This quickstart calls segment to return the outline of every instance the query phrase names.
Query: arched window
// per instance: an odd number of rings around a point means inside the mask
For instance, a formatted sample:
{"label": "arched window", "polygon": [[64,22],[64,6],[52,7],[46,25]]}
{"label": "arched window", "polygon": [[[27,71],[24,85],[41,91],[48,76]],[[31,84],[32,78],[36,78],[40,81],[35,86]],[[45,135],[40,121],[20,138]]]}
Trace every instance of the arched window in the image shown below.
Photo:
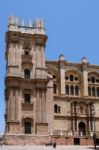
{"label": "arched window", "polygon": [[84,122],[80,122],[78,125],[78,129],[80,133],[81,131],[83,135],[86,135],[86,124]]}
{"label": "arched window", "polygon": [[71,95],[74,95],[74,87],[75,86],[71,85],[70,89],[71,93],[70,91]]}
{"label": "arched window", "polygon": [[75,81],[78,81],[78,79],[79,78],[75,77]]}
{"label": "arched window", "polygon": [[54,82],[53,87],[53,91],[55,95],[56,93],[56,84]]}
{"label": "arched window", "polygon": [[67,85],[66,84],[65,89],[66,95],[69,95],[69,86]]}
{"label": "arched window", "polygon": [[29,55],[29,51],[25,51],[25,55]]}
{"label": "arched window", "polygon": [[95,83],[95,78],[93,77],[91,77],[91,82],[94,83]]}
{"label": "arched window", "polygon": [[70,75],[70,81],[73,81],[74,79],[73,75]]}
{"label": "arched window", "polygon": [[95,96],[95,87],[92,87],[92,96]]}
{"label": "arched window", "polygon": [[75,86],[75,95],[79,95],[79,87],[77,86]]}
{"label": "arched window", "polygon": [[53,78],[56,79],[56,77],[57,76],[53,75]]}
{"label": "arched window", "polygon": [[30,98],[31,100],[30,95],[31,94],[24,94],[24,102],[26,103],[30,103]]}
{"label": "arched window", "polygon": [[66,75],[65,80],[68,80],[68,76],[67,77]]}
{"label": "arched window", "polygon": [[88,82],[90,82],[90,78],[88,78]]}
{"label": "arched window", "polygon": [[88,95],[91,96],[91,87],[88,87]]}
{"label": "arched window", "polygon": [[26,69],[24,71],[24,77],[26,78],[30,78],[30,70]]}
{"label": "arched window", "polygon": [[97,97],[99,97],[99,87],[97,87]]}

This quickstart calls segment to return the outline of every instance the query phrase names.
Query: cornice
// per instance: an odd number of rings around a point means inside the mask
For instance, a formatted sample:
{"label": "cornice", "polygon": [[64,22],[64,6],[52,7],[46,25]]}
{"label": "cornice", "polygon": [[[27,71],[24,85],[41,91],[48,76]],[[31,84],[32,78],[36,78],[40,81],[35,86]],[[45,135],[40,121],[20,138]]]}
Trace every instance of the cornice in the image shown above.
{"label": "cornice", "polygon": [[83,101],[88,103],[89,101],[92,102],[99,101],[99,98],[95,98],[91,97],[87,96],[89,97],[83,97],[77,96],[79,97],[74,96],[76,97],[71,96],[61,95],[60,96],[54,95],[54,101],[58,101],[56,100],[62,101],[60,100],[64,101],[68,100],[66,101],[72,101],[70,102],[75,101]]}
{"label": "cornice", "polygon": [[[99,65],[89,64],[89,63],[85,65],[83,65],[82,63],[72,63],[72,62],[67,62],[67,61],[62,62],[62,64],[64,64],[64,66],[66,66],[66,67],[77,67],[77,68],[82,68],[83,67],[84,70],[86,70],[87,69],[87,71],[91,71],[92,69],[99,69]],[[46,60],[46,64],[48,67],[49,65],[59,65],[59,63],[61,63],[59,60],[58,61],[56,61],[55,60],[53,61],[53,60]],[[91,69],[91,70],[90,69]]]}
{"label": "cornice", "polygon": [[26,39],[34,41],[35,44],[45,44],[48,38],[47,35],[39,34],[28,34],[30,33],[26,34],[28,33],[23,33],[16,31],[10,31],[6,32],[6,43],[11,42],[20,42],[21,40],[25,40]]}

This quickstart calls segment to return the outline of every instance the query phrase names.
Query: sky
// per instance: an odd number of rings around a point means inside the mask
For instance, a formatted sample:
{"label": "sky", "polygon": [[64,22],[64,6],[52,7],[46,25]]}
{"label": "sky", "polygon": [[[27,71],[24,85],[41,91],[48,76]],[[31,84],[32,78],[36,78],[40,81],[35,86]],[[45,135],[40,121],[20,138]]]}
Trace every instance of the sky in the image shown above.
{"label": "sky", "polygon": [[95,64],[99,65],[99,0],[0,0],[0,133],[2,134],[4,131],[4,127],[5,127],[4,123],[5,103],[4,91],[5,87],[4,82],[5,84],[4,78],[5,80],[6,71],[5,52],[6,48],[5,41],[5,34],[7,30],[8,18],[9,16],[14,15],[19,17],[19,20],[24,19],[26,25],[27,25],[29,20],[34,20],[35,18],[39,18],[44,19],[46,29],[46,33],[48,37],[48,40],[46,45],[46,49],[45,56],[46,54],[46,59],[51,60],[56,60],[58,59],[60,54],[64,54],[65,60],[73,62],[77,62],[80,63],[82,57],[86,57],[89,63],[91,64]]}

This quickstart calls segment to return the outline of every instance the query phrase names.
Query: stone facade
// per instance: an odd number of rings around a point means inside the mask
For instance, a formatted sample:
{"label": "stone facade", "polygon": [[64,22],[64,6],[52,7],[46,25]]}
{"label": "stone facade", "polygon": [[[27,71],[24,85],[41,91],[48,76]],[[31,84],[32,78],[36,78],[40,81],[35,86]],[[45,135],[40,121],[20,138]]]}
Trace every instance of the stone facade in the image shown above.
{"label": "stone facade", "polygon": [[[33,24],[33,26],[30,20],[28,26],[24,26],[24,21],[19,25],[17,17],[10,16],[8,24],[8,30],[6,34],[6,74],[5,83],[6,87],[5,91],[6,109],[5,120],[6,124],[5,131],[5,141],[7,144],[16,142],[12,140],[14,136],[18,144],[24,142],[20,140],[24,137],[25,140],[28,139],[28,143],[43,143],[50,140],[56,138],[58,143],[69,144],[74,144],[80,140],[80,144],[92,143],[92,136],[94,131],[96,132],[98,138],[99,126],[99,66],[88,64],[86,57],[82,58],[81,63],[74,63],[66,61],[65,60],[63,55],[60,55],[58,61],[49,61],[45,59],[45,49],[47,38],[45,31],[44,23],[42,20],[36,19]],[[38,142],[33,142],[32,138],[33,139],[37,139]]]}

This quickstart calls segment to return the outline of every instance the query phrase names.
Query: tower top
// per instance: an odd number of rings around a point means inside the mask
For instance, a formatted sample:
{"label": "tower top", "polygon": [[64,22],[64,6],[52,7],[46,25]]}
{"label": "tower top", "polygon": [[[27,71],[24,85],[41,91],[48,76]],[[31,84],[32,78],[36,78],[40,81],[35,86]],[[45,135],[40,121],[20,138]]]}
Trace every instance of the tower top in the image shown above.
{"label": "tower top", "polygon": [[45,30],[44,21],[42,19],[36,18],[32,24],[32,22],[30,19],[27,26],[26,24],[25,26],[24,21],[22,18],[21,22],[20,24],[17,16],[10,16],[8,19],[8,30],[11,31],[18,31],[23,33],[36,34],[44,34],[45,36]]}
{"label": "tower top", "polygon": [[81,63],[87,64],[85,63],[87,63],[87,59],[88,58],[84,57],[81,59]]}
{"label": "tower top", "polygon": [[59,55],[59,60],[64,60],[64,55],[62,54]]}

